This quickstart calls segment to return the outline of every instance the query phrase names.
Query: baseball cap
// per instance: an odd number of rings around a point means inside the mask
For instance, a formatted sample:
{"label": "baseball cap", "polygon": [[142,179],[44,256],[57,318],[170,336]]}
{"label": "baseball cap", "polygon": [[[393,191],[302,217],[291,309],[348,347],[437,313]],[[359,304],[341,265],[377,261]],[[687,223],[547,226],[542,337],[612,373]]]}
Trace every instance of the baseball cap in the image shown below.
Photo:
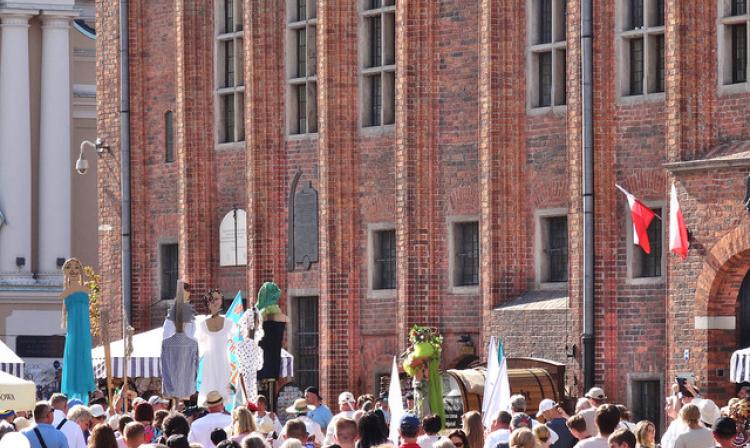
{"label": "baseball cap", "polygon": [[103,408],[100,404],[93,404],[89,409],[90,412],[93,418],[98,418],[106,416],[106,414]]}
{"label": "baseball cap", "polygon": [[399,428],[403,431],[412,432],[418,430],[420,425],[420,421],[418,417],[411,413],[405,413],[401,418]]}
{"label": "baseball cap", "polygon": [[586,398],[589,398],[597,400],[605,400],[608,398],[607,397],[603,389],[599,387],[592,387],[585,395]]}
{"label": "baseball cap", "polygon": [[540,401],[538,411],[536,415],[537,417],[541,416],[544,412],[551,410],[555,408],[556,404],[554,400],[548,399],[544,399]]}
{"label": "baseball cap", "polygon": [[532,421],[531,417],[524,413],[517,413],[512,417],[510,426],[513,430],[517,429],[521,427],[525,427],[531,429],[532,425]]}
{"label": "baseball cap", "polygon": [[169,404],[169,401],[157,395],[153,395],[148,399],[148,403],[152,405],[153,406],[157,404]]}
{"label": "baseball cap", "polygon": [[705,399],[700,402],[698,406],[700,410],[701,415],[701,419],[707,427],[712,427],[715,422],[721,417],[721,413],[719,408],[711,399]]}
{"label": "baseball cap", "polygon": [[351,392],[345,391],[340,394],[338,398],[338,403],[339,405],[346,404],[356,404],[356,400]]}
{"label": "baseball cap", "polygon": [[0,413],[0,418],[7,418],[13,416],[15,416],[15,411],[13,410],[1,410]]}
{"label": "baseball cap", "polygon": [[737,432],[736,421],[729,417],[719,417],[714,423],[712,429],[713,432],[720,436],[723,436],[723,438],[727,438],[735,436]]}

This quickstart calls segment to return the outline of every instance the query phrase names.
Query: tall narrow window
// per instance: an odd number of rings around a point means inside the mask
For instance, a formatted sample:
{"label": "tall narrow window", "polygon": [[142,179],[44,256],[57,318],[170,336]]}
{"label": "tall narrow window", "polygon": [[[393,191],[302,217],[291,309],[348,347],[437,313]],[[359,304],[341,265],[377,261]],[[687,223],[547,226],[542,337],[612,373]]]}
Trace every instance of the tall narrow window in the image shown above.
{"label": "tall narrow window", "polygon": [[664,92],[664,0],[619,0],[624,13],[622,17],[618,17],[618,27],[620,31],[620,45],[619,58],[621,66],[619,71],[620,77],[620,91],[622,96],[636,96]]}
{"label": "tall narrow window", "polygon": [[567,244],[568,240],[567,225],[567,217],[555,217],[553,218],[548,218],[548,241],[547,246],[549,261],[549,282],[566,282],[568,277],[568,255]]}
{"label": "tall narrow window", "polygon": [[661,426],[661,411],[663,407],[662,389],[659,379],[653,380],[633,380],[631,383],[633,421],[647,420],[653,423],[657,428]]}
{"label": "tall narrow window", "polygon": [[217,144],[229,144],[244,141],[244,79],[243,34],[242,20],[243,16],[241,0],[217,0],[219,4],[219,11],[215,21],[217,25],[216,40],[216,95],[217,113],[216,120]]}
{"label": "tall narrow window", "polygon": [[644,63],[643,46],[643,38],[630,39],[630,91],[631,95],[642,94],[643,92],[643,67]]}
{"label": "tall narrow window", "polygon": [[318,302],[318,297],[294,297],[292,303],[295,326],[294,336],[295,374],[295,382],[302,388],[319,386],[319,373],[320,369],[319,358],[319,328],[318,317],[319,313]]}
{"label": "tall narrow window", "polygon": [[567,0],[527,0],[528,7],[531,12],[528,16],[530,21],[529,26],[532,31],[529,35],[530,56],[529,83],[529,107],[544,107],[564,105],[566,101],[565,87],[566,81],[566,42]]}
{"label": "tall narrow window", "polygon": [[170,163],[174,161],[174,140],[173,117],[173,112],[168,110],[165,114],[165,162]]}
{"label": "tall narrow window", "polygon": [[287,127],[289,135],[302,135],[317,132],[317,76],[317,29],[316,1],[298,0],[287,0],[288,21],[287,26],[288,57],[287,62],[288,95],[287,106]]}
{"label": "tall narrow window", "polygon": [[374,249],[375,255],[374,266],[373,289],[377,290],[388,289],[396,289],[396,239],[395,230],[385,230],[383,231],[378,231],[374,233],[374,241],[375,245]]}
{"label": "tall narrow window", "polygon": [[[640,246],[633,246],[633,278],[662,277],[662,260],[663,252],[662,235],[663,229],[661,219],[655,218],[651,222],[647,230],[650,247],[650,253],[646,253]],[[658,218],[662,216],[662,208],[651,208]]]}
{"label": "tall narrow window", "polygon": [[731,11],[731,16],[745,15],[747,12],[747,0],[732,0]]}
{"label": "tall narrow window", "polygon": [[462,222],[455,224],[454,231],[455,261],[454,282],[455,286],[474,286],[479,284],[479,226],[478,222]]}
{"label": "tall narrow window", "polygon": [[360,57],[363,78],[361,107],[362,125],[366,127],[387,125],[395,123],[395,0],[361,0],[363,7],[363,32],[361,36],[361,46],[367,50]]}
{"label": "tall narrow window", "polygon": [[732,49],[731,53],[732,79],[732,83],[743,83],[747,81],[747,25],[745,24],[731,26],[731,31]]}
{"label": "tall narrow window", "polygon": [[174,299],[176,295],[176,289],[179,272],[179,252],[177,244],[162,244],[160,248],[161,286],[161,299],[166,300]]}

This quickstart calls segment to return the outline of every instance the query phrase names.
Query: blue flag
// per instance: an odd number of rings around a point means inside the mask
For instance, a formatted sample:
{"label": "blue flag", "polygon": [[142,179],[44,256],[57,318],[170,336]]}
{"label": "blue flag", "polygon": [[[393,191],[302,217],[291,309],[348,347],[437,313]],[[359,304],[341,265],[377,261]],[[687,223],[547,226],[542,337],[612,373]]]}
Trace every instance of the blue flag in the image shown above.
{"label": "blue flag", "polygon": [[237,343],[242,342],[242,336],[238,326],[240,319],[244,313],[245,309],[241,291],[238,291],[233,301],[228,309],[225,317],[235,324],[234,334],[229,344],[229,351],[231,371],[231,382],[234,386],[235,393],[231,402],[227,404],[227,408],[230,412],[237,403],[237,401],[241,395],[236,393],[240,388],[238,365],[238,359],[236,355],[236,351]]}

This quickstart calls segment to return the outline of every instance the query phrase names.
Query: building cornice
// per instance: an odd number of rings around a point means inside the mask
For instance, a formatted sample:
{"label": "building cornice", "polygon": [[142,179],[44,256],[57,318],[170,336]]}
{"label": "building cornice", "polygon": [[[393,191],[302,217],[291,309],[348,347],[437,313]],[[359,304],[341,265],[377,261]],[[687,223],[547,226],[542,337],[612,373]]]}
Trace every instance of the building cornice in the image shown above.
{"label": "building cornice", "polygon": [[663,164],[663,167],[672,173],[677,174],[703,171],[726,168],[750,168],[750,158],[739,158],[737,159],[715,159],[672,162]]}

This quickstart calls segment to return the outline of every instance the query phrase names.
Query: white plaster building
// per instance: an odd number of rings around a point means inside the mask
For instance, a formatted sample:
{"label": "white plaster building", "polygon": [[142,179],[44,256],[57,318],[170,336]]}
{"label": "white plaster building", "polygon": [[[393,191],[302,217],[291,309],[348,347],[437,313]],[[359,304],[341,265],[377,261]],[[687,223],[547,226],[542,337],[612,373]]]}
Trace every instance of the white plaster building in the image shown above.
{"label": "white plaster building", "polygon": [[97,208],[95,155],[87,154],[92,165],[86,176],[76,175],[74,168],[81,140],[95,140],[96,129],[95,71],[94,0],[0,0],[0,214],[0,338],[26,361],[25,374],[43,382],[51,381],[53,361],[62,357],[61,303],[58,296],[62,288],[61,264],[67,257],[78,257],[84,265],[97,266]]}

